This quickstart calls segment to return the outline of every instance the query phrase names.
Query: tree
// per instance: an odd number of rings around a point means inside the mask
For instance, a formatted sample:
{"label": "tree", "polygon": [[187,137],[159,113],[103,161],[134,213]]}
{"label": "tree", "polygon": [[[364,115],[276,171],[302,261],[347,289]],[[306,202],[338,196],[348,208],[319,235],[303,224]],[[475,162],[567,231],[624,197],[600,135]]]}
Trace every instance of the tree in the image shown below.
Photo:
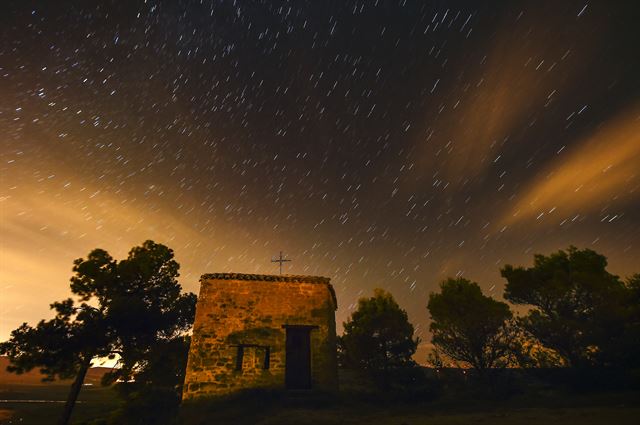
{"label": "tree", "polygon": [[526,268],[507,265],[500,272],[506,280],[505,298],[514,303],[532,306],[532,310],[519,321],[522,327],[544,345],[556,351],[568,366],[578,367],[614,364],[619,354],[617,349],[626,339],[625,333],[628,327],[625,323],[633,317],[631,284],[627,288],[618,277],[606,271],[607,258],[589,249],[580,250],[571,246],[566,252],[561,250],[548,256],[534,255],[534,267]]}
{"label": "tree", "polygon": [[0,353],[8,356],[11,363],[8,369],[19,374],[38,367],[48,380],[60,379],[75,377],[59,423],[67,425],[86,373],[93,358],[119,355],[121,366],[105,378],[112,382],[119,378],[128,381],[144,368],[145,362],[160,344],[182,335],[190,328],[194,317],[196,296],[190,293],[182,294],[177,280],[179,265],[173,258],[173,251],[165,246],[147,240],[142,246],[133,248],[127,258],[118,262],[102,249],[93,250],[85,259],[75,259],[73,270],[75,274],[71,279],[71,292],[77,299],[70,298],[50,305],[57,315],[51,320],[43,320],[34,327],[24,324],[12,332],[10,340],[0,344]]}
{"label": "tree", "polygon": [[506,366],[510,360],[513,332],[510,322],[512,314],[507,304],[484,295],[477,283],[461,278],[448,278],[440,284],[441,293],[430,293],[428,307],[432,321],[430,328],[432,335],[432,341],[436,348],[455,361],[464,362],[477,370],[481,377],[488,378],[487,370]]}
{"label": "tree", "polygon": [[87,305],[76,306],[72,299],[51,304],[57,315],[50,321],[41,320],[36,327],[29,326],[25,323],[11,333],[10,340],[0,344],[0,354],[8,356],[10,363],[6,370],[20,374],[38,367],[45,376],[45,380],[64,379],[74,378],[59,424],[67,425],[74,405],[93,357],[109,355],[109,350],[105,349],[110,338],[102,320],[95,309]]}
{"label": "tree", "polygon": [[375,289],[373,298],[361,298],[358,303],[358,308],[344,325],[344,332],[339,341],[341,362],[346,366],[369,375],[383,389],[389,389],[391,384],[391,375],[415,366],[412,356],[416,351],[419,339],[413,339],[414,329],[408,318],[407,313],[399,307],[391,294],[381,289]]}
{"label": "tree", "polygon": [[616,347],[612,347],[612,351],[620,356],[618,359],[619,364],[625,367],[640,367],[640,273],[637,273],[627,279],[625,286],[627,293],[626,311],[622,338],[620,338],[621,344]]}
{"label": "tree", "polygon": [[544,345],[520,325],[516,319],[513,331],[513,354],[515,361],[520,368],[527,369],[548,369],[562,367],[566,365],[565,360],[554,350]]}
{"label": "tree", "polygon": [[159,341],[146,359],[139,366],[135,375],[135,380],[117,383],[115,387],[119,395],[124,401],[122,407],[115,412],[110,419],[110,423],[121,425],[131,425],[140,424],[151,425],[173,423],[172,419],[177,416],[185,374],[190,341],[190,336],[178,336],[169,340]]}

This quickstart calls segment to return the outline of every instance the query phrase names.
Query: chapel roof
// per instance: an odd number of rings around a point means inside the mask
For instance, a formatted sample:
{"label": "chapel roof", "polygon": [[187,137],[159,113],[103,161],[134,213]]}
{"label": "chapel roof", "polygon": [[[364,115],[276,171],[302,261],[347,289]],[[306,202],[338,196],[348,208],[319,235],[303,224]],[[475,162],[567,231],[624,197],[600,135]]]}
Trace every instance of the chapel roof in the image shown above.
{"label": "chapel roof", "polygon": [[330,283],[330,278],[321,276],[299,275],[272,275],[256,274],[234,273],[206,273],[201,276],[200,283],[209,280],[237,280],[260,281],[286,282],[299,283],[306,283],[327,284],[330,293],[336,310],[337,308],[337,299],[334,288]]}
{"label": "chapel roof", "polygon": [[242,280],[265,281],[312,283],[319,283],[330,284],[330,278],[321,276],[297,275],[270,275],[256,274],[234,273],[208,273],[201,276],[201,281],[210,279],[225,280]]}

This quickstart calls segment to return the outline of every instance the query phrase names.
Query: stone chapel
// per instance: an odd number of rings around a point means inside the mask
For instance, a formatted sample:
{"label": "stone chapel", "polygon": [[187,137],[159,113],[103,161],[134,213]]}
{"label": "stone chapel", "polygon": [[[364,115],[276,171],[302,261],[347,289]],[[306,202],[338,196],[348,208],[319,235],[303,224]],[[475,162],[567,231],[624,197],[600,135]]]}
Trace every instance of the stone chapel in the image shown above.
{"label": "stone chapel", "polygon": [[202,275],[183,392],[183,400],[230,394],[241,390],[254,388],[307,390],[311,389],[334,390],[338,385],[336,349],[336,335],[335,312],[337,305],[335,293],[328,277],[285,275],[262,275],[227,273],[215,273]]}

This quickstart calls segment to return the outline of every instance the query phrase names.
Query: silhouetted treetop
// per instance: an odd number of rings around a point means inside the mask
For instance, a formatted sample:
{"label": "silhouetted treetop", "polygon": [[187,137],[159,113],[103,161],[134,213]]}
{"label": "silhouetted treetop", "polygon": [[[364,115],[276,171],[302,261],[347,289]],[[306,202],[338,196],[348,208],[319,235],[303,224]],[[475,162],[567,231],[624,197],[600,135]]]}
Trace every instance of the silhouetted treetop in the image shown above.
{"label": "silhouetted treetop", "polygon": [[631,323],[637,322],[637,309],[633,308],[633,288],[635,284],[632,278],[627,286],[616,276],[608,272],[606,257],[590,249],[578,249],[572,246],[565,251],[559,251],[550,255],[535,255],[533,267],[515,267],[508,265],[501,270],[501,274],[507,281],[505,288],[505,298],[517,304],[525,304],[534,307],[527,315],[520,319],[521,326],[543,344],[557,351],[569,366],[613,365],[628,361],[621,358],[631,332],[629,328]]}

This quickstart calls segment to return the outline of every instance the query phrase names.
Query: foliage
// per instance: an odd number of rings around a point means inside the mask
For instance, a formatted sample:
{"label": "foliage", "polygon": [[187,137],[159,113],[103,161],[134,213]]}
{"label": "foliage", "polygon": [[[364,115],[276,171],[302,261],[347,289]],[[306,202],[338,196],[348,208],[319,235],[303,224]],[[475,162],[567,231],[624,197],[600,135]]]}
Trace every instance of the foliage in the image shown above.
{"label": "foliage", "polygon": [[427,364],[434,369],[439,370],[445,367],[445,360],[440,352],[436,346],[427,354]]}
{"label": "foliage", "polygon": [[515,331],[515,336],[513,340],[513,355],[518,366],[529,369],[533,368],[538,369],[549,369],[567,366],[565,360],[559,355],[557,351],[545,346],[521,326],[516,326]]}
{"label": "foliage", "polygon": [[430,327],[433,336],[432,341],[437,349],[453,360],[466,363],[482,373],[488,369],[506,366],[510,360],[514,333],[511,322],[512,314],[507,304],[497,301],[490,297],[483,295],[478,284],[463,278],[449,278],[440,284],[441,293],[430,293],[428,307],[432,320]]}
{"label": "foliage", "polygon": [[72,292],[80,297],[83,302],[91,301],[99,305],[110,331],[114,336],[110,352],[120,355],[120,369],[114,369],[111,379],[131,380],[139,365],[149,357],[149,352],[156,342],[170,340],[184,333],[191,327],[194,318],[196,297],[194,294],[181,294],[181,287],[177,281],[179,265],[173,258],[173,251],[164,245],[146,241],[142,246],[133,248],[126,259],[116,262],[103,250],[94,250],[86,260],[79,259],[74,262],[74,270],[76,274],[71,281]]}
{"label": "foliage", "polygon": [[125,402],[122,407],[111,416],[110,422],[114,424],[140,424],[149,425],[174,423],[178,411],[186,367],[190,340],[190,336],[179,336],[169,340],[158,342],[138,370],[135,376],[135,381],[116,383],[116,389],[119,395]]}
{"label": "foliage", "polygon": [[107,343],[106,329],[97,311],[91,306],[84,304],[76,306],[71,298],[60,302],[51,303],[51,307],[56,313],[55,317],[49,321],[42,320],[34,328],[25,323],[11,332],[11,339],[0,344],[0,354],[8,356],[11,362],[7,369],[12,372],[20,374],[30,371],[38,366],[46,381],[52,381],[57,377],[61,379],[67,379],[75,377],[81,364],[94,357],[107,354],[106,350],[99,349]]}
{"label": "foliage", "polygon": [[76,297],[52,304],[57,316],[47,321],[43,320],[34,327],[24,324],[12,332],[10,340],[0,344],[0,353],[8,356],[11,362],[10,370],[20,373],[39,367],[48,379],[75,377],[61,423],[67,423],[86,372],[93,358],[118,355],[122,366],[108,375],[107,381],[112,382],[119,378],[127,381],[145,370],[145,365],[159,344],[174,339],[188,330],[193,321],[196,297],[192,294],[181,294],[181,288],[177,281],[179,265],[173,258],[173,251],[165,246],[147,240],[142,246],[133,248],[125,260],[115,261],[105,250],[95,249],[84,259],[75,260],[73,270],[75,274],[71,279],[71,291]]}
{"label": "foliage", "polygon": [[632,360],[625,354],[632,344],[632,335],[637,335],[638,313],[638,302],[633,300],[633,290],[636,281],[631,279],[628,286],[606,270],[607,258],[589,249],[580,250],[571,246],[567,251],[560,251],[547,256],[535,254],[533,267],[526,268],[507,265],[501,271],[502,276],[507,279],[505,298],[515,303],[533,306],[532,310],[519,321],[522,328],[547,347],[556,351],[567,365],[576,367],[621,365]]}
{"label": "foliage", "polygon": [[623,308],[622,319],[623,323],[619,327],[619,335],[606,350],[609,359],[615,364],[624,367],[640,368],[640,274],[637,273],[627,279],[625,283],[626,294],[623,306],[617,306]]}
{"label": "foliage", "polygon": [[392,376],[404,376],[408,374],[403,372],[415,366],[412,356],[416,350],[419,340],[413,338],[414,330],[413,326],[408,320],[407,313],[399,307],[391,294],[381,289],[375,289],[373,298],[360,298],[357,309],[344,325],[344,334],[339,338],[340,354],[340,360],[343,366],[363,372],[374,380],[379,387],[386,390],[392,386],[393,382]]}

